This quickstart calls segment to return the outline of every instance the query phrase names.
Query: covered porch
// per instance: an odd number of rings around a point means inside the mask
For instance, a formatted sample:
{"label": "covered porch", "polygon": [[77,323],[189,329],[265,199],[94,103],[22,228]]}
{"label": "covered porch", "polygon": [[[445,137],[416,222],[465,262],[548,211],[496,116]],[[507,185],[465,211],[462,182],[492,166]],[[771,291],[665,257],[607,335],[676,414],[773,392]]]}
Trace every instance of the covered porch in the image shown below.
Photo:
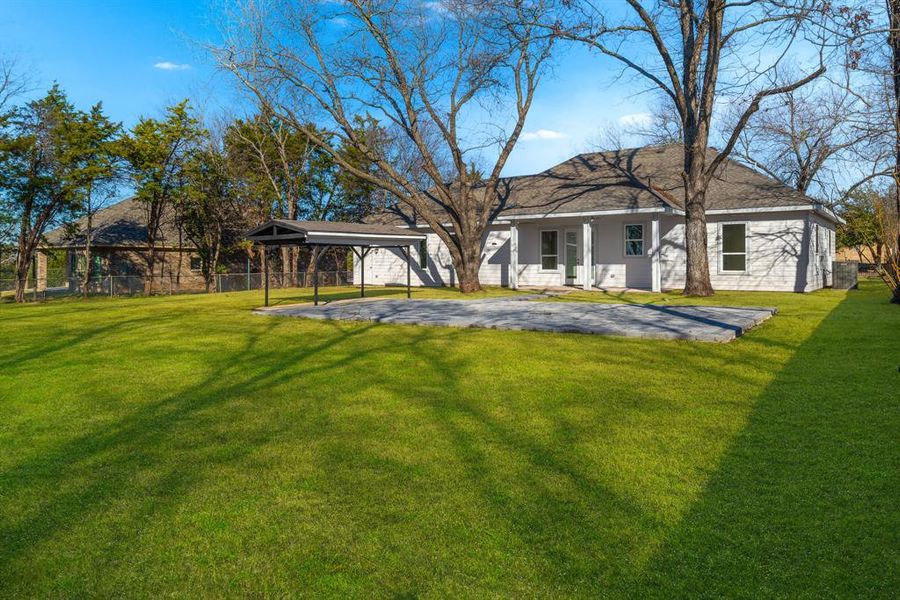
{"label": "covered porch", "polygon": [[527,216],[508,216],[503,219],[509,223],[509,258],[508,281],[510,288],[537,286],[574,286],[586,290],[598,288],[625,288],[659,292],[662,288],[662,240],[665,215],[656,209],[604,215],[543,217]]}

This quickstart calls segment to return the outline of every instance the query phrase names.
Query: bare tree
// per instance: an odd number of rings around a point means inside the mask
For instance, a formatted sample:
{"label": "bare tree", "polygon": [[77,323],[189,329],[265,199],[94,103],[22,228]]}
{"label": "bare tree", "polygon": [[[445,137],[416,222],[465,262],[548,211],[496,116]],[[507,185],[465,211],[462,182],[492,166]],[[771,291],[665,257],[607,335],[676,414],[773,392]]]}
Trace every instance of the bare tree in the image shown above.
{"label": "bare tree", "polygon": [[[788,83],[778,83],[779,67],[784,57],[799,43],[818,43],[818,39],[808,36],[813,20],[822,4],[811,0],[761,0],[746,2],[730,2],[726,0],[685,0],[651,3],[638,0],[626,0],[623,18],[608,18],[605,4],[588,1],[576,3],[551,27],[558,35],[585,44],[620,63],[626,71],[638,76],[665,95],[676,109],[681,126],[681,141],[684,147],[683,170],[687,266],[685,294],[705,296],[712,294],[707,253],[706,194],[710,182],[734,148],[746,124],[766,99],[799,89],[825,72],[821,59],[806,75]],[[740,103],[743,108],[721,150],[714,154],[707,152],[716,104],[726,99]]]}
{"label": "bare tree", "polygon": [[[267,217],[297,219],[299,214],[299,199],[308,176],[310,160],[314,147],[307,136],[283,121],[263,111],[254,117],[244,120],[237,120],[232,123],[227,132],[230,147],[249,159],[245,166],[247,175],[268,187],[269,191],[266,195],[275,199]],[[292,285],[296,285],[299,251],[297,247],[281,247],[282,268],[290,278]]]}
{"label": "bare tree", "polygon": [[[876,135],[869,125],[870,102],[856,91],[850,77],[846,76],[842,80],[834,81],[823,78],[814,84],[783,94],[780,102],[761,110],[748,121],[733,151],[737,158],[790,187],[804,193],[815,193],[819,196],[837,202],[846,187],[846,174],[856,168],[858,150],[869,145]],[[732,123],[741,116],[736,110],[726,116],[726,122]],[[794,80],[795,76],[788,74],[784,78]]]}
{"label": "bare tree", "polygon": [[[14,113],[11,109],[11,105],[14,100],[29,90],[31,86],[28,77],[22,73],[16,56],[2,55],[0,59],[0,137],[4,134],[3,129],[10,126],[14,118]],[[11,208],[4,200],[0,193],[0,279],[2,275],[4,261],[9,263],[14,255],[12,251],[5,258],[3,255],[5,247],[10,244],[16,236],[16,219]],[[0,180],[0,186],[9,184]]]}
{"label": "bare tree", "polygon": [[[542,0],[443,0],[436,2],[393,0],[366,0],[294,2],[286,0],[267,10],[247,3],[226,32],[227,46],[214,50],[218,59],[267,110],[306,134],[314,144],[328,153],[344,171],[389,193],[438,234],[449,249],[463,293],[481,289],[478,274],[487,227],[501,204],[500,174],[521,133],[552,46],[552,37],[536,26],[545,8]],[[357,127],[360,117],[380,120],[388,138],[372,142],[373,129]],[[470,163],[489,153],[495,157],[487,162],[483,179],[471,177]],[[340,148],[351,148],[374,168],[362,169]],[[476,122],[487,113],[487,123]]]}
{"label": "bare tree", "polygon": [[4,55],[0,57],[0,115],[4,112],[14,99],[22,95],[31,88],[31,82],[27,76],[22,73],[17,57]]}
{"label": "bare tree", "polygon": [[846,190],[845,196],[852,194],[855,190],[887,180],[887,199],[881,202],[877,213],[884,236],[884,257],[881,273],[885,281],[892,290],[892,302],[900,303],[900,216],[900,124],[900,0],[886,0],[881,5],[859,1],[837,9],[833,32],[842,40],[850,67],[869,78],[858,92],[869,97],[869,121],[863,124],[873,135],[855,149],[858,162],[869,165],[867,173]]}
{"label": "bare tree", "polygon": [[886,272],[891,276],[886,281],[893,290],[892,302],[900,304],[900,0],[887,0],[888,25],[889,29],[887,37],[890,51],[888,77],[891,83],[890,88],[893,93],[892,98],[893,148],[892,174],[893,182],[892,190],[893,202],[886,202],[881,216],[889,253]]}
{"label": "bare tree", "polygon": [[677,143],[681,143],[684,138],[684,133],[681,118],[676,107],[668,96],[659,95],[651,105],[645,119],[632,121],[624,124],[623,129],[626,135],[640,139],[651,145],[661,145]]}
{"label": "bare tree", "polygon": [[625,120],[621,119],[617,122],[609,122],[601,124],[597,132],[587,143],[588,148],[593,151],[620,150],[634,144],[659,146],[680,143],[683,135],[680,118],[674,106],[668,97],[660,96],[650,105],[648,112],[631,115]]}

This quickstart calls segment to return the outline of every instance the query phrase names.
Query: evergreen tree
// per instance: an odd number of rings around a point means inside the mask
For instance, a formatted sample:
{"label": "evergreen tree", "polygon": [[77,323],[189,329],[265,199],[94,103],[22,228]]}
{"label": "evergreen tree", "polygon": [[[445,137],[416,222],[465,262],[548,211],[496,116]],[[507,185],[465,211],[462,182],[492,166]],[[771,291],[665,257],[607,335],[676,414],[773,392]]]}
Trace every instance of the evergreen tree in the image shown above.
{"label": "evergreen tree", "polygon": [[94,276],[92,254],[93,218],[113,189],[112,187],[121,171],[121,160],[117,151],[118,144],[121,133],[121,125],[113,122],[103,113],[102,103],[96,103],[88,113],[79,113],[71,128],[74,143],[71,147],[69,160],[77,167],[73,175],[80,188],[81,203],[77,215],[85,218],[82,283],[83,294],[87,296],[90,279]]}
{"label": "evergreen tree", "polygon": [[77,133],[78,113],[58,85],[54,85],[43,98],[31,101],[10,113],[0,131],[0,202],[7,219],[13,219],[17,230],[15,275],[16,283],[15,298],[18,303],[24,301],[29,272],[42,237],[48,226],[62,221],[78,208],[83,198],[79,163],[76,157],[80,155],[83,140]]}
{"label": "evergreen tree", "polygon": [[146,271],[145,293],[152,293],[157,266],[160,257],[158,249],[163,224],[169,219],[174,219],[172,212],[183,192],[186,165],[203,134],[203,130],[198,120],[192,115],[188,100],[167,108],[164,119],[141,118],[128,135],[124,137],[120,145],[122,155],[127,162],[130,176],[136,191],[136,197],[146,208],[147,238],[147,251],[144,256]]}

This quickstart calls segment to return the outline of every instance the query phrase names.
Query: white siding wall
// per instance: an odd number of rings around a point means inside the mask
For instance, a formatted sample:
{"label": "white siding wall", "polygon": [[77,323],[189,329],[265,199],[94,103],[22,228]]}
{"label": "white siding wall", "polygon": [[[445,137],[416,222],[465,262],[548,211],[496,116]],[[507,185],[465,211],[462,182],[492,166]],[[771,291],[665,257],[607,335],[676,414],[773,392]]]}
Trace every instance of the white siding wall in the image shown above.
{"label": "white siding wall", "polygon": [[[823,278],[816,275],[816,267],[810,259],[813,243],[807,212],[774,214],[740,214],[710,217],[707,228],[711,282],[715,289],[734,290],[810,291],[823,287]],[[661,268],[663,288],[680,288],[684,286],[686,257],[684,251],[684,221],[682,217],[665,217],[661,223]],[[720,263],[720,227],[721,223],[745,223],[747,227],[747,271],[743,273],[727,273],[722,271]],[[824,232],[829,231],[828,237],[833,238],[835,226],[824,220],[818,220]],[[834,250],[833,243],[826,254],[829,264]]]}
{"label": "white siding wall", "polygon": [[[595,287],[613,287],[650,288],[652,284],[652,263],[649,253],[651,246],[651,218],[646,215],[608,217],[596,220],[594,226],[594,241]],[[625,256],[625,228],[627,224],[643,224],[644,246],[644,256]]]}
{"label": "white siding wall", "polygon": [[835,249],[835,235],[834,226],[818,215],[813,215],[810,221],[809,254],[811,258],[808,264],[808,278],[813,290],[826,286],[831,285],[831,272]]}
{"label": "white siding wall", "polygon": [[[456,286],[457,282],[452,265],[452,260],[446,244],[434,233],[427,233],[427,246],[429,255],[426,268],[420,268],[419,263],[418,246],[413,247],[412,254],[411,285],[416,286]],[[507,285],[509,264],[509,227],[496,227],[489,231],[482,257],[482,265],[479,273],[481,282],[486,285]],[[405,285],[407,269],[405,260],[401,251],[394,248],[372,249],[366,257],[366,275],[365,280],[367,285]],[[354,281],[359,282],[360,272],[359,260],[354,257]]]}
{"label": "white siding wall", "polygon": [[[565,232],[567,228],[572,229],[580,229],[580,223],[548,220],[546,222],[522,224],[518,225],[519,237],[519,286],[555,287],[565,285],[564,272]],[[558,231],[557,264],[555,269],[543,269],[541,263],[541,232],[547,230]],[[581,246],[579,244],[579,255]]]}
{"label": "white siding wall", "polygon": [[[830,283],[830,269],[834,254],[834,224],[805,212],[792,213],[748,214],[710,217],[708,225],[709,259],[712,284],[716,290],[812,291]],[[651,215],[595,217],[593,231],[595,285],[601,287],[651,288],[651,258],[646,255],[642,257],[624,257],[624,225],[629,224],[644,224],[645,252],[650,252]],[[558,286],[564,284],[565,229],[572,229],[578,232],[580,259],[582,243],[582,220],[568,219],[519,224],[519,286]],[[684,217],[664,216],[660,218],[661,259],[660,264],[662,286],[665,290],[683,288],[685,274]],[[418,248],[413,249],[412,285],[458,285],[449,252],[436,234],[429,233],[427,242],[429,253],[427,269],[420,269],[418,261]],[[509,253],[509,226],[496,226],[489,231],[480,272],[481,282],[487,285],[508,285]],[[748,246],[747,271],[743,273],[724,273],[720,266],[720,223],[738,222],[747,224]],[[366,258],[366,283],[373,285],[406,285],[406,264],[398,249],[375,249]],[[559,232],[558,264],[556,269],[541,269],[540,231],[553,228]],[[815,225],[819,226],[823,241],[818,259],[815,254]],[[359,262],[354,260],[354,279],[359,282]],[[578,266],[579,281],[584,266]]]}

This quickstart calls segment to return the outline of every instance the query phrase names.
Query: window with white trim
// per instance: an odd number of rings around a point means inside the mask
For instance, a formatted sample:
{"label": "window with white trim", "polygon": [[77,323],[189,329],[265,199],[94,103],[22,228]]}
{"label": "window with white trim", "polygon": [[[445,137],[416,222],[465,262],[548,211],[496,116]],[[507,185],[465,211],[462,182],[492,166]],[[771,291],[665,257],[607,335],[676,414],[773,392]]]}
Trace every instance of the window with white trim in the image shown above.
{"label": "window with white trim", "polygon": [[558,250],[558,232],[554,230],[541,231],[541,266],[542,270],[557,270],[559,261]]}
{"label": "window with white trim", "polygon": [[624,226],[624,252],[625,256],[644,256],[644,226],[641,224],[628,224]]}
{"label": "window with white trim", "polygon": [[426,269],[428,265],[427,243],[427,239],[419,240],[418,247],[418,257],[419,267],[422,269]]}
{"label": "window with white trim", "polygon": [[743,223],[721,224],[721,270],[724,272],[745,272],[747,269],[747,251],[746,224]]}

